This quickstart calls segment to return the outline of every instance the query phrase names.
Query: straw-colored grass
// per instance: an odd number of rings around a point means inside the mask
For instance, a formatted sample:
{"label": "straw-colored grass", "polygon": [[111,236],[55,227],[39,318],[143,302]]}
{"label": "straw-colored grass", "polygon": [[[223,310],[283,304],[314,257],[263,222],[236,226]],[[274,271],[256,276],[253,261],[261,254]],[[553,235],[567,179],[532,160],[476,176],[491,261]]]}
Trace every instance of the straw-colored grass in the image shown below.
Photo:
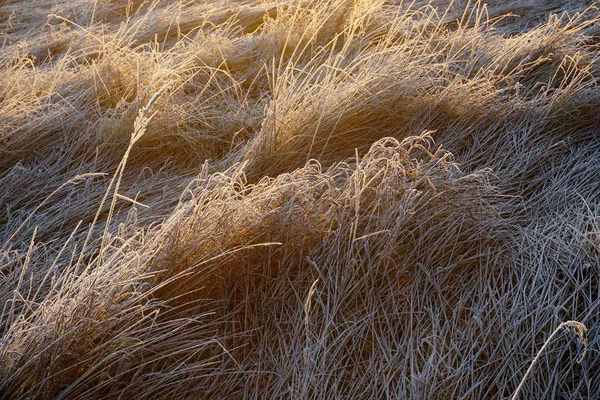
{"label": "straw-colored grass", "polygon": [[326,0],[212,0],[92,1],[11,0],[0,3],[0,399],[144,399],[253,398],[368,399],[600,398],[600,63],[600,13],[591,1],[526,0],[515,2]]}

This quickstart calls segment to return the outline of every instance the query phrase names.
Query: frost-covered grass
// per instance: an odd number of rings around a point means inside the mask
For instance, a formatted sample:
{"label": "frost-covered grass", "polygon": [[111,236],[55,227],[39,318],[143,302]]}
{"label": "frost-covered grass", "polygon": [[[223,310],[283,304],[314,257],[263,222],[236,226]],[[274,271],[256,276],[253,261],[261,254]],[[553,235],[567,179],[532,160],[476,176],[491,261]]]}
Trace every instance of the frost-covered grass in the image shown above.
{"label": "frost-covered grass", "polygon": [[0,399],[142,399],[255,398],[330,399],[405,398],[426,399],[549,398],[596,399],[600,390],[600,63],[600,12],[587,1],[452,2],[435,0],[431,3],[369,0],[181,1],[8,0],[0,8]]}

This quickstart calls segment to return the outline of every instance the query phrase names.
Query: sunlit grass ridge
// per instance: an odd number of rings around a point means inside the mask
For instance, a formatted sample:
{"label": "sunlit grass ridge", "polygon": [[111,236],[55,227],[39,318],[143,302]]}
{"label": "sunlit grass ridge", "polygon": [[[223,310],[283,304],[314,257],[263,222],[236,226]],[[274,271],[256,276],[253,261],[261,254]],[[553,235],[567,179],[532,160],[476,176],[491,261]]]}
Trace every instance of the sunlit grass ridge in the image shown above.
{"label": "sunlit grass ridge", "polygon": [[343,398],[597,398],[600,391],[599,324],[600,103],[598,45],[600,13],[589,1],[464,2],[416,2],[355,0],[243,1],[10,1],[0,5],[0,321],[0,399]]}

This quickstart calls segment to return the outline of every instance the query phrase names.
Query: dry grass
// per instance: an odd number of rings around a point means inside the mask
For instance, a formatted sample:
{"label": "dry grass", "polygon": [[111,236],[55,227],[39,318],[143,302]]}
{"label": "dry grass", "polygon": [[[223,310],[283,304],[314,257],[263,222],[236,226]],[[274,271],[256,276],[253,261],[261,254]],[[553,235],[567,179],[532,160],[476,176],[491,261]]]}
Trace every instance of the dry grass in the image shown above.
{"label": "dry grass", "polygon": [[[175,1],[9,0],[0,5],[0,399],[331,398],[545,398],[594,399],[600,392],[600,140],[600,66],[598,61],[600,13],[589,1],[526,0],[510,2],[333,0]],[[577,327],[578,341],[564,327]]]}

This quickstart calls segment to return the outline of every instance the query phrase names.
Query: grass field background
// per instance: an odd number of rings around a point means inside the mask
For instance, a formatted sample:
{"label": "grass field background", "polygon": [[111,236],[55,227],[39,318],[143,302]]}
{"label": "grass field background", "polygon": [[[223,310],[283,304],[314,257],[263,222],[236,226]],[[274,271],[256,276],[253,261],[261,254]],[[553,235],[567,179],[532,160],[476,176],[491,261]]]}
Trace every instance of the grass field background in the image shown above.
{"label": "grass field background", "polygon": [[253,398],[332,399],[487,399],[516,397],[524,399],[600,399],[600,12],[592,1],[525,0],[508,2],[341,0],[234,1],[150,0],[6,0],[0,4],[0,399],[249,399]]}

